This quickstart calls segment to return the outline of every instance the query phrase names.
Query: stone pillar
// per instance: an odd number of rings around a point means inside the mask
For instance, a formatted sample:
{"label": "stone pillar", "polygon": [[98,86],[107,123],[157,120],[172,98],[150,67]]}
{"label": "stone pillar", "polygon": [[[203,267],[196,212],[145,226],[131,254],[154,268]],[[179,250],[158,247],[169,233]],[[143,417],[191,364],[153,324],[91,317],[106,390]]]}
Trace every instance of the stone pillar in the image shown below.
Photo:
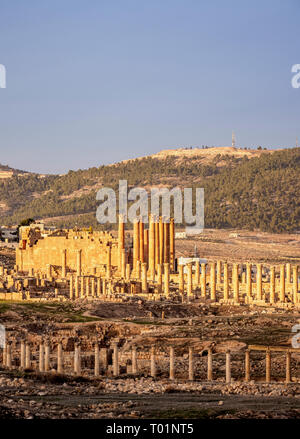
{"label": "stone pillar", "polygon": [[212,381],[213,379],[213,374],[212,357],[212,349],[210,348],[208,349],[207,362],[207,379],[208,381]]}
{"label": "stone pillar", "polygon": [[20,358],[20,367],[23,369],[25,369],[25,343],[22,339],[20,349],[21,349]]}
{"label": "stone pillar", "polygon": [[180,264],[178,267],[179,273],[179,292],[180,294],[184,294],[184,265]]}
{"label": "stone pillar", "polygon": [[81,275],[80,280],[81,284],[80,297],[83,298],[84,298],[84,277],[82,276]]}
{"label": "stone pillar", "polygon": [[193,296],[193,288],[192,275],[192,271],[193,267],[192,263],[189,263],[186,265],[187,269],[187,294],[188,298],[192,298]]}
{"label": "stone pillar", "polygon": [[[136,279],[141,280],[141,262],[138,260],[136,264]],[[146,263],[146,267],[147,269],[147,265]]]}
{"label": "stone pillar", "polygon": [[194,366],[193,353],[193,349],[191,346],[189,349],[189,363],[188,376],[190,381],[193,381],[194,379]]}
{"label": "stone pillar", "polygon": [[275,268],[276,267],[272,266],[270,268],[270,303],[275,303]]}
{"label": "stone pillar", "polygon": [[291,280],[291,265],[292,264],[288,263],[286,265],[286,280],[287,284],[289,284]]}
{"label": "stone pillar", "polygon": [[90,294],[90,278],[87,276],[85,279],[86,283],[85,287],[86,289],[86,291],[85,294],[87,298]]}
{"label": "stone pillar", "polygon": [[150,359],[151,367],[150,373],[153,378],[157,377],[156,376],[156,368],[155,353],[155,349],[153,346],[151,349],[151,355]]}
{"label": "stone pillar", "polygon": [[97,297],[100,297],[101,293],[101,277],[98,277],[97,280]]}
{"label": "stone pillar", "polygon": [[257,270],[256,275],[256,299],[259,301],[263,300],[262,299],[262,267],[261,263],[258,263],[256,266]]}
{"label": "stone pillar", "polygon": [[298,266],[293,266],[293,303],[296,304],[298,303]]}
{"label": "stone pillar", "polygon": [[170,228],[170,224],[165,219],[164,226],[164,263],[168,263],[170,259]]}
{"label": "stone pillar", "polygon": [[69,290],[69,294],[70,300],[73,300],[74,299],[74,295],[73,280],[73,276],[71,276],[70,279]]}
{"label": "stone pillar", "polygon": [[121,254],[121,278],[125,279],[126,269],[126,250],[124,249],[122,249]]}
{"label": "stone pillar", "polygon": [[216,300],[216,271],[215,273],[216,266],[215,262],[212,262],[210,265],[210,296],[211,300],[215,302]]}
{"label": "stone pillar", "polygon": [[291,381],[291,353],[292,352],[288,351],[286,353],[286,383],[290,383]]}
{"label": "stone pillar", "polygon": [[171,272],[174,272],[175,268],[175,235],[174,218],[171,218],[170,221],[169,231],[170,233],[170,262]]}
{"label": "stone pillar", "polygon": [[76,274],[75,279],[75,299],[78,299],[79,297],[79,278]]}
{"label": "stone pillar", "polygon": [[174,365],[175,362],[174,347],[170,347],[170,362],[169,367],[170,365],[169,374],[169,378],[170,380],[174,380],[175,376]]}
{"label": "stone pillar", "polygon": [[110,279],[111,277],[112,268],[111,265],[111,246],[109,245],[107,245],[106,254],[106,279]]}
{"label": "stone pillar", "polygon": [[124,216],[120,214],[119,216],[118,231],[118,244],[119,264],[119,271],[122,271],[123,262],[122,261],[122,256],[123,252],[125,249],[125,231]]}
{"label": "stone pillar", "polygon": [[196,289],[199,286],[200,282],[200,264],[198,259],[195,263],[195,271],[194,278]]}
{"label": "stone pillar", "polygon": [[162,265],[164,262],[164,225],[162,219],[162,217],[160,217],[159,220],[159,256],[159,260]]}
{"label": "stone pillar", "polygon": [[285,267],[282,263],[282,265],[280,265],[280,302],[284,303],[285,301]]}
{"label": "stone pillar", "polygon": [[251,263],[247,262],[246,265],[246,296],[249,298],[253,297],[252,296],[252,277],[251,275],[252,267]]}
{"label": "stone pillar", "polygon": [[139,259],[139,223],[137,219],[134,221],[133,230],[133,270],[136,270],[136,264]]}
{"label": "stone pillar", "polygon": [[57,348],[57,373],[62,374],[63,372],[63,354],[62,343],[58,343]]}
{"label": "stone pillar", "polygon": [[11,369],[12,365],[12,361],[11,346],[11,342],[7,342],[6,347],[6,367],[9,369]]}
{"label": "stone pillar", "polygon": [[50,279],[51,277],[51,265],[49,264],[47,264],[46,268],[47,274],[46,272],[47,279]]}
{"label": "stone pillar", "polygon": [[94,367],[94,374],[97,378],[99,376],[100,370],[100,360],[99,351],[99,347],[98,343],[95,343],[95,350]]}
{"label": "stone pillar", "polygon": [[162,264],[158,264],[157,267],[157,279],[159,294],[161,294],[162,290]]}
{"label": "stone pillar", "polygon": [[229,298],[229,292],[228,275],[228,263],[226,262],[224,262],[224,266],[223,268],[224,272],[223,274],[224,292],[224,299],[226,302]]}
{"label": "stone pillar", "polygon": [[50,368],[50,346],[48,341],[46,341],[45,344],[45,351],[44,362],[44,366],[45,372],[48,372]]}
{"label": "stone pillar", "polygon": [[113,345],[113,374],[114,376],[118,376],[119,374],[119,360],[118,345],[116,341]]}
{"label": "stone pillar", "polygon": [[81,276],[82,272],[82,252],[80,248],[78,251],[77,249],[77,276]]}
{"label": "stone pillar", "polygon": [[3,356],[2,358],[3,360],[2,359],[3,367],[7,366],[6,365],[7,357],[7,343],[5,343],[3,349]]}
{"label": "stone pillar", "polygon": [[92,297],[95,297],[96,296],[95,287],[95,279],[93,276],[91,279],[91,293]]}
{"label": "stone pillar", "polygon": [[144,263],[142,263],[142,293],[148,293],[147,275],[147,265],[144,261]]}
{"label": "stone pillar", "polygon": [[137,374],[137,352],[136,347],[133,347],[132,350],[132,374]]}
{"label": "stone pillar", "polygon": [[145,262],[144,255],[144,224],[141,219],[141,221],[139,223],[139,252],[140,260],[141,264]]}
{"label": "stone pillar", "polygon": [[66,276],[66,251],[67,253],[66,249],[63,249],[62,252],[62,278],[65,278]]}
{"label": "stone pillar", "polygon": [[151,280],[153,280],[155,275],[155,224],[153,220],[153,216],[151,214],[149,217],[149,255],[148,259],[149,263],[149,272]]}
{"label": "stone pillar", "polygon": [[125,275],[126,281],[130,281],[131,273],[131,268],[129,263],[127,264],[126,265],[126,271]]}
{"label": "stone pillar", "polygon": [[226,353],[226,383],[230,383],[231,381],[231,355],[229,350],[227,350]]}
{"label": "stone pillar", "polygon": [[28,343],[26,343],[25,348],[25,367],[26,369],[30,369],[31,365],[31,361],[30,344]]}
{"label": "stone pillar", "polygon": [[217,262],[217,280],[216,278],[217,285],[220,285],[221,283],[221,262],[219,259]]}
{"label": "stone pillar", "polygon": [[39,348],[39,370],[40,372],[44,372],[44,347],[43,343],[40,343]]}
{"label": "stone pillar", "polygon": [[148,265],[148,260],[149,244],[149,231],[148,229],[144,229],[144,258]]}
{"label": "stone pillar", "polygon": [[203,263],[201,265],[201,296],[204,297],[206,296],[206,265],[207,264]]}
{"label": "stone pillar", "polygon": [[245,381],[248,382],[250,381],[250,352],[248,348],[245,352]]}
{"label": "stone pillar", "polygon": [[155,268],[160,262],[159,243],[159,220],[156,216],[154,221],[155,227]]}
{"label": "stone pillar", "polygon": [[267,350],[266,351],[266,381],[268,384],[271,380],[271,354],[269,349]]}
{"label": "stone pillar", "polygon": [[79,344],[77,343],[75,344],[74,359],[74,371],[76,375],[80,375],[81,373],[81,348]]}
{"label": "stone pillar", "polygon": [[169,264],[170,263],[164,263],[164,295],[169,296],[170,294],[169,282],[170,282]]}
{"label": "stone pillar", "polygon": [[232,275],[233,293],[234,300],[237,304],[239,301],[239,285],[238,270],[239,266],[237,263],[233,263],[232,270]]}

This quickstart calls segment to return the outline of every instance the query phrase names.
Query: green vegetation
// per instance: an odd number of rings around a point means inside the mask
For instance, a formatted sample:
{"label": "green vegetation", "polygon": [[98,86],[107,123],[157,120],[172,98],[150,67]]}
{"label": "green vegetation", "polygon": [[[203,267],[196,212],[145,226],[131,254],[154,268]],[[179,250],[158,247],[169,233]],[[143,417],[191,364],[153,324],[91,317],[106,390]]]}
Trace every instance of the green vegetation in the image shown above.
{"label": "green vegetation", "polygon": [[63,217],[55,220],[55,225],[63,227],[77,227],[91,226],[98,230],[104,227],[97,224],[95,214],[98,204],[96,200],[96,192],[101,185],[117,189],[119,180],[126,179],[129,186],[156,186],[160,184],[170,186],[205,187],[205,226],[213,228],[239,228],[275,232],[291,232],[300,229],[300,207],[298,202],[300,191],[300,147],[262,155],[253,159],[217,155],[210,164],[201,164],[198,159],[168,157],[163,160],[151,157],[108,166],[93,167],[87,170],[70,171],[62,176],[52,175],[41,177],[36,174],[16,175],[0,182],[0,200],[10,209],[0,219],[3,224],[16,224],[25,218]]}

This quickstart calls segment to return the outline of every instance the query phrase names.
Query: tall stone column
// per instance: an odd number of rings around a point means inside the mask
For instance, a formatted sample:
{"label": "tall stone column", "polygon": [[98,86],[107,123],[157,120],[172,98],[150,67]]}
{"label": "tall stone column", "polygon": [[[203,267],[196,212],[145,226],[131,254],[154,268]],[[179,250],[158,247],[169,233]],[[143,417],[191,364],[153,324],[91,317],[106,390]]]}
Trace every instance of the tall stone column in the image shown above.
{"label": "tall stone column", "polygon": [[126,253],[125,249],[122,249],[121,254],[121,278],[125,279],[126,267]]}
{"label": "tall stone column", "polygon": [[97,277],[97,297],[100,297],[101,293],[101,277]]}
{"label": "tall stone column", "polygon": [[28,343],[26,343],[25,348],[25,367],[26,369],[30,369],[31,365],[31,359],[30,344]]}
{"label": "tall stone column", "polygon": [[155,265],[157,269],[158,264],[160,264],[160,252],[159,245],[160,247],[159,232],[159,218],[155,217]]}
{"label": "tall stone column", "polygon": [[259,262],[256,266],[257,270],[256,277],[256,299],[259,301],[263,300],[262,299],[262,266]]}
{"label": "tall stone column", "polygon": [[84,298],[84,277],[82,276],[80,276],[81,288],[80,293],[80,297],[83,298]]}
{"label": "tall stone column", "polygon": [[111,259],[111,246],[109,245],[107,245],[106,254],[106,278],[109,279],[110,279],[112,274]]}
{"label": "tall stone column", "polygon": [[229,350],[227,350],[226,353],[226,383],[230,383],[231,381],[231,354]]}
{"label": "tall stone column", "polygon": [[174,354],[174,347],[170,347],[170,362],[169,366],[170,366],[169,374],[169,378],[170,380],[174,380],[175,376],[174,365],[175,361]]}
{"label": "tall stone column", "polygon": [[196,289],[199,286],[200,282],[200,263],[198,259],[195,263],[195,271],[194,278]]}
{"label": "tall stone column", "polygon": [[141,221],[139,221],[139,240],[140,238],[139,245],[139,252],[140,260],[141,264],[145,262],[144,255],[144,224],[141,219]]}
{"label": "tall stone column", "polygon": [[169,263],[164,263],[164,295],[169,296],[170,294],[170,290],[169,286],[170,280]]}
{"label": "tall stone column", "polygon": [[102,293],[103,295],[107,295],[107,282],[105,278],[102,278]]}
{"label": "tall stone column", "polygon": [[137,262],[139,259],[139,223],[137,219],[134,221],[133,230],[133,269],[135,272]]}
{"label": "tall stone column", "polygon": [[191,262],[186,265],[187,267],[187,294],[188,298],[192,298],[193,296],[193,291],[192,272],[193,266]]}
{"label": "tall stone column", "polygon": [[246,296],[249,298],[253,297],[252,296],[252,275],[251,277],[252,266],[248,261],[246,264]]}
{"label": "tall stone column", "polygon": [[132,374],[137,374],[137,351],[135,345],[132,349]]}
{"label": "tall stone column", "polygon": [[58,343],[57,348],[57,373],[62,374],[63,372],[63,353],[62,344],[60,343]]}
{"label": "tall stone column", "polygon": [[173,273],[175,269],[175,235],[174,218],[171,218],[170,221],[169,229],[170,235],[170,262],[171,272]]}
{"label": "tall stone column", "polygon": [[180,294],[184,294],[184,265],[180,264],[178,267],[179,273],[179,292]]}
{"label": "tall stone column", "polygon": [[91,294],[93,298],[96,296],[95,285],[95,279],[93,276],[91,279]]}
{"label": "tall stone column", "polygon": [[216,278],[217,285],[220,285],[221,283],[221,266],[222,268],[221,262],[219,259],[217,262],[217,280]]}
{"label": "tall stone column", "polygon": [[50,368],[50,346],[48,341],[46,341],[45,344],[45,349],[44,364],[45,372],[48,372]]}
{"label": "tall stone column", "polygon": [[144,259],[148,266],[149,263],[148,259],[149,247],[149,229],[144,229]]}
{"label": "tall stone column", "polygon": [[119,360],[118,345],[116,341],[113,345],[113,374],[114,376],[118,376],[119,374]]}
{"label": "tall stone column", "polygon": [[291,265],[292,264],[288,263],[286,265],[286,281],[288,285],[291,281]]}
{"label": "tall stone column", "polygon": [[269,348],[266,352],[266,381],[268,384],[271,380],[271,354]]}
{"label": "tall stone column", "polygon": [[125,231],[124,216],[120,214],[119,216],[118,231],[118,244],[119,264],[119,271],[122,271],[122,257],[123,251],[125,248]]}
{"label": "tall stone column", "polygon": [[224,266],[223,268],[224,272],[223,274],[224,292],[224,299],[226,302],[229,298],[229,292],[228,275],[228,263],[226,262],[224,262]]}
{"label": "tall stone column", "polygon": [[22,339],[20,347],[21,351],[20,360],[20,365],[21,369],[25,369],[25,343]]}
{"label": "tall stone column", "polygon": [[73,276],[71,276],[70,279],[69,290],[69,294],[70,300],[73,300],[74,298],[74,293],[73,280]]}
{"label": "tall stone column", "polygon": [[291,353],[292,352],[288,351],[286,353],[286,383],[290,383],[291,381]]}
{"label": "tall stone column", "polygon": [[270,303],[275,303],[275,268],[276,267],[272,266],[270,268]]}
{"label": "tall stone column", "polygon": [[81,276],[82,274],[82,252],[80,248],[78,251],[77,249],[77,276]]}
{"label": "tall stone column", "polygon": [[248,382],[250,381],[250,352],[248,348],[245,352],[245,381]]}
{"label": "tall stone column", "polygon": [[193,353],[193,349],[191,346],[189,349],[189,367],[188,372],[189,380],[192,381],[194,380],[194,364]]}
{"label": "tall stone column", "polygon": [[85,278],[86,284],[85,286],[86,290],[86,296],[87,298],[90,294],[90,278],[88,276]]}
{"label": "tall stone column", "polygon": [[157,267],[157,279],[159,294],[163,293],[162,292],[162,264],[158,264]]}
{"label": "tall stone column", "polygon": [[208,381],[212,381],[213,379],[213,373],[212,356],[212,349],[210,348],[208,349],[207,362],[207,379]]}
{"label": "tall stone column", "polygon": [[63,249],[62,252],[62,278],[65,278],[66,276],[66,254],[67,250],[65,249]]}
{"label": "tall stone column", "polygon": [[206,265],[205,263],[201,263],[201,296],[204,297],[206,296]]}
{"label": "tall stone column", "polygon": [[216,300],[216,271],[215,273],[216,266],[215,262],[212,262],[210,265],[210,295],[211,300],[215,302]]}
{"label": "tall stone column", "polygon": [[155,225],[152,214],[149,217],[149,259],[148,257],[149,263],[149,269],[150,279],[153,280],[155,276]]}
{"label": "tall stone column", "polygon": [[164,226],[164,263],[168,263],[170,259],[170,224],[165,219]]}
{"label": "tall stone column", "polygon": [[75,279],[75,299],[78,299],[79,297],[79,278],[76,274]]}
{"label": "tall stone column", "polygon": [[162,265],[164,262],[164,226],[162,217],[160,217],[159,220],[159,255],[160,253],[159,260]]}
{"label": "tall stone column", "polygon": [[145,293],[143,294],[148,293],[147,273],[147,265],[144,261],[144,263],[142,263],[142,292]]}
{"label": "tall stone column", "polygon": [[39,370],[40,372],[44,372],[44,347],[43,343],[40,343],[39,348]]}
{"label": "tall stone column", "polygon": [[[131,268],[129,263],[127,264],[126,265],[126,271],[125,275],[126,281],[130,282],[128,281],[130,281],[131,273]],[[139,264],[139,261],[138,262]]]}
{"label": "tall stone column", "polygon": [[239,266],[237,263],[233,263],[232,271],[232,275],[233,293],[234,300],[237,304],[239,301],[239,283],[238,270]]}
{"label": "tall stone column", "polygon": [[[141,280],[141,262],[138,260],[136,264],[136,279]],[[147,268],[147,263],[146,265],[146,270]]]}
{"label": "tall stone column", "polygon": [[282,263],[282,265],[280,265],[280,302],[284,303],[285,301],[285,267]]}
{"label": "tall stone column", "polygon": [[150,361],[150,373],[153,378],[157,377],[156,376],[156,369],[155,352],[155,348],[153,347],[151,348]]}
{"label": "tall stone column", "polygon": [[75,343],[74,360],[74,372],[76,375],[80,375],[81,373],[81,348],[79,344],[77,343]]}
{"label": "tall stone column", "polygon": [[95,348],[94,355],[94,374],[97,378],[99,376],[100,370],[100,361],[99,350],[99,346],[97,342],[95,344],[94,350]]}
{"label": "tall stone column", "polygon": [[293,300],[294,304],[297,304],[298,302],[298,266],[293,266]]}

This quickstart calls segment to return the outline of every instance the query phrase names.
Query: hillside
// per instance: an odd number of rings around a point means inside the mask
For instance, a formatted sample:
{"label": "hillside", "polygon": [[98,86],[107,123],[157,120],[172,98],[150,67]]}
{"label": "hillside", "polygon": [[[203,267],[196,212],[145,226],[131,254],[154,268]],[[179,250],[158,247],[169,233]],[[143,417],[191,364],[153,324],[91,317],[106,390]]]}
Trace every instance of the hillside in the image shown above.
{"label": "hillside", "polygon": [[166,186],[205,187],[205,226],[213,228],[240,228],[276,232],[300,230],[300,208],[299,204],[300,184],[299,176],[300,166],[300,148],[289,149],[277,151],[247,150],[229,148],[222,148],[167,150],[148,157],[130,160],[111,165],[91,168],[86,170],[70,171],[64,175],[51,175],[41,176],[37,174],[13,175],[9,178],[0,181],[0,204],[1,224],[15,224],[25,217],[43,218],[48,222],[63,226],[90,226],[98,227],[95,216],[97,205],[95,194],[102,185],[117,188],[119,179],[127,179],[129,186]]}

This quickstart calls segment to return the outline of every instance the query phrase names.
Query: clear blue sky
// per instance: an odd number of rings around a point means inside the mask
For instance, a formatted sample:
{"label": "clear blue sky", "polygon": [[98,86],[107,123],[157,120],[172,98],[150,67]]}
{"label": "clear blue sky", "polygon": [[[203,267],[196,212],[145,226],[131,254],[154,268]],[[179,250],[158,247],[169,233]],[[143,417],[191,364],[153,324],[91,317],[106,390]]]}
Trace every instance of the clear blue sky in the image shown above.
{"label": "clear blue sky", "polygon": [[245,147],[260,146],[273,148],[294,146],[296,136],[300,136],[300,89],[291,88],[291,65],[300,63],[300,0],[25,0],[0,0],[0,64],[5,64],[7,71],[7,88],[0,91],[0,162],[18,168],[40,172],[65,172],[70,169],[85,168],[152,153],[169,147],[206,145],[225,146],[231,145],[231,130],[235,130],[238,145]]}

